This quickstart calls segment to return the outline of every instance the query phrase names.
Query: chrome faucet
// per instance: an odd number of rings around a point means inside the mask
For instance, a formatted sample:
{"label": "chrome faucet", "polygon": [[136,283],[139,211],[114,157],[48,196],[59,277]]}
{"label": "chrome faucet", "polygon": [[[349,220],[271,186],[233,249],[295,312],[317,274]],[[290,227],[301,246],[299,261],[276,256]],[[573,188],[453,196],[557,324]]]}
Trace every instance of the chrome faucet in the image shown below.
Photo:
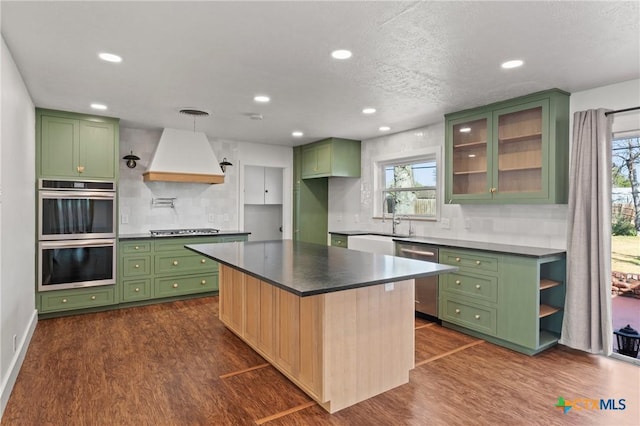
{"label": "chrome faucet", "polygon": [[403,219],[408,220],[409,224],[408,229],[408,234],[409,236],[413,236],[415,234],[415,230],[412,227],[412,223],[411,219],[408,215],[404,215],[403,218]]}
{"label": "chrome faucet", "polygon": [[397,232],[396,231],[396,226],[400,224],[401,223],[400,216],[396,217],[395,212],[395,207],[392,214],[392,233],[394,236]]}

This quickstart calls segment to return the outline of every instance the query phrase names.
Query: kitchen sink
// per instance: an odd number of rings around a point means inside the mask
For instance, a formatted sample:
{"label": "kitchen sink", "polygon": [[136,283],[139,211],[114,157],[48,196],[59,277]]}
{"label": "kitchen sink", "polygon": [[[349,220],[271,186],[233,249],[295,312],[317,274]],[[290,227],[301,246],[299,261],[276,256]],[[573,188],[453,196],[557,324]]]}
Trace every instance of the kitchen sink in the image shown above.
{"label": "kitchen sink", "polygon": [[374,235],[368,234],[366,235],[357,235],[348,237],[348,248],[350,249],[380,254],[393,255],[395,254],[395,244],[393,240],[394,237],[388,236]]}

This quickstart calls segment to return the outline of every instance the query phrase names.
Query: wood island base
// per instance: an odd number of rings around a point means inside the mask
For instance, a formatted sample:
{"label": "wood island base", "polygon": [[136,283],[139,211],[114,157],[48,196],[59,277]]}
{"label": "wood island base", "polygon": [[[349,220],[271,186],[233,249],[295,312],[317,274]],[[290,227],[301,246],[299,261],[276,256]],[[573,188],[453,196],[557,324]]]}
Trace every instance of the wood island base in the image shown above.
{"label": "wood island base", "polygon": [[301,297],[228,266],[220,264],[219,281],[220,320],[232,331],[326,410],[333,413],[408,382],[410,370],[414,368],[414,281],[409,280]]}

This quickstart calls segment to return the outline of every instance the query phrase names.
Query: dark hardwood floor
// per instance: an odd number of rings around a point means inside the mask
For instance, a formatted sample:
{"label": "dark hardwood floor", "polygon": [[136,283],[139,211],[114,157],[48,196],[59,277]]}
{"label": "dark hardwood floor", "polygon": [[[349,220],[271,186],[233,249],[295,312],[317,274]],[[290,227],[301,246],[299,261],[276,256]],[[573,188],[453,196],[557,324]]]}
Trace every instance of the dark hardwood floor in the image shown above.
{"label": "dark hardwood floor", "polygon": [[[557,347],[534,357],[526,356],[435,325],[416,320],[416,365],[407,384],[331,415],[316,405],[301,391],[225,328],[217,319],[218,305],[216,296],[199,299],[40,321],[2,419],[2,425],[247,425],[254,424],[285,425],[575,425],[640,425],[640,368],[623,362]],[[559,396],[568,400],[585,399],[626,399],[626,410],[591,410],[575,408],[566,413],[555,407]]]}

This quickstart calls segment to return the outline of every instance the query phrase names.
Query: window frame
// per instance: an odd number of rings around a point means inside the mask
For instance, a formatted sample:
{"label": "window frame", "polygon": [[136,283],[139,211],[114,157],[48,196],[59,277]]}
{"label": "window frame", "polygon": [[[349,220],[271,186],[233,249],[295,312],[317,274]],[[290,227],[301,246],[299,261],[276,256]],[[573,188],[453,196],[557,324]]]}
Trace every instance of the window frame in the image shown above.
{"label": "window frame", "polygon": [[[429,147],[423,149],[399,152],[380,156],[373,159],[373,165],[372,169],[373,173],[373,192],[372,196],[373,208],[372,218],[377,219],[383,219],[383,194],[389,190],[384,188],[385,180],[385,168],[392,165],[397,165],[421,162],[435,161],[436,167],[436,184],[435,188],[436,196],[436,213],[434,216],[414,215],[405,215],[412,219],[410,220],[440,222],[442,206],[443,188],[443,180],[442,147]],[[384,214],[385,218],[391,217],[391,214]]]}

